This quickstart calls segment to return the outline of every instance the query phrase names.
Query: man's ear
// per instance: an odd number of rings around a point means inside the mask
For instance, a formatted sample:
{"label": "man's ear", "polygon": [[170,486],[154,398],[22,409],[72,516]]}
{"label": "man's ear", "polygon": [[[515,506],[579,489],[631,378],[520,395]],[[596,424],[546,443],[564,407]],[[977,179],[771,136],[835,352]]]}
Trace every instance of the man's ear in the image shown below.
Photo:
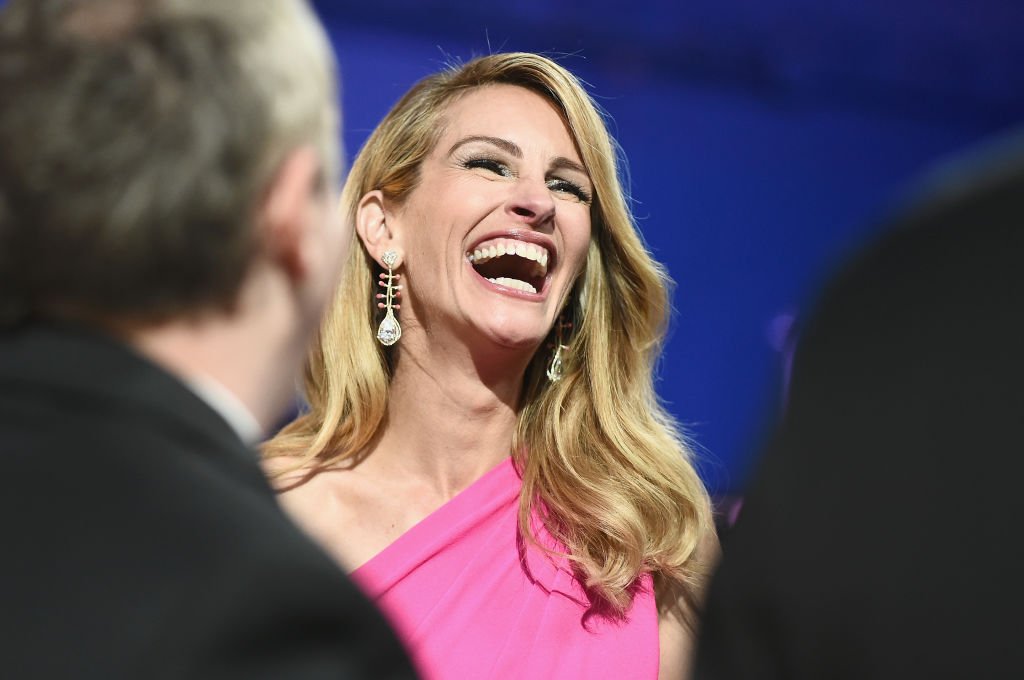
{"label": "man's ear", "polygon": [[380,190],[373,190],[364,195],[357,206],[355,221],[355,228],[366,250],[377,263],[383,266],[382,256],[385,251],[394,251],[397,255],[397,262],[400,263],[404,258],[404,250],[402,246],[400,235],[388,220],[383,195]]}
{"label": "man's ear", "polygon": [[271,179],[265,192],[258,221],[260,235],[266,255],[282,268],[293,281],[300,281],[308,278],[317,245],[316,230],[320,227],[313,218],[312,207],[319,193],[323,191],[320,162],[317,153],[310,147],[301,147],[290,152],[278,167]]}

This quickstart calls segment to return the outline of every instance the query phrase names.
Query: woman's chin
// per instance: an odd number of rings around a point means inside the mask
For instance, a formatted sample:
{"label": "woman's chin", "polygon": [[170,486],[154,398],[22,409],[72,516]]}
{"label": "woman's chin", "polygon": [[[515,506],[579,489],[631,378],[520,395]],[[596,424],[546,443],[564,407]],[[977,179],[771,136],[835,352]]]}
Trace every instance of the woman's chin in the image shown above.
{"label": "woman's chin", "polygon": [[520,327],[511,328],[503,327],[495,328],[481,328],[480,338],[482,342],[486,342],[496,349],[505,350],[511,352],[522,352],[532,354],[540,346],[547,334],[546,330],[531,329]]}

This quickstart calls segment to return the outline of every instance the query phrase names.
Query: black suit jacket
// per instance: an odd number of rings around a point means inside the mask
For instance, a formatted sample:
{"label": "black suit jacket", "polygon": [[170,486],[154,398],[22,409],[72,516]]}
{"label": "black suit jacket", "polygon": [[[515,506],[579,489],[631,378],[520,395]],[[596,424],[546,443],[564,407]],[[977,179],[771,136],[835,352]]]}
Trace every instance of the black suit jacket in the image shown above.
{"label": "black suit jacket", "polygon": [[989,169],[947,177],[937,194],[899,220],[885,237],[852,263],[828,288],[807,323],[795,357],[788,410],[775,441],[766,453],[734,530],[723,541],[724,558],[711,586],[697,662],[698,679],[988,678],[1020,677],[1024,670],[1024,645],[1020,635],[1024,604],[1024,551],[1021,537],[1024,500],[1024,144]]}
{"label": "black suit jacket", "polygon": [[7,678],[230,678],[247,679],[407,678],[414,676],[402,649],[380,616],[330,561],[284,516],[258,464],[256,453],[244,445],[222,418],[174,377],[105,336],[67,327],[31,326],[0,332],[0,622],[0,676]]}

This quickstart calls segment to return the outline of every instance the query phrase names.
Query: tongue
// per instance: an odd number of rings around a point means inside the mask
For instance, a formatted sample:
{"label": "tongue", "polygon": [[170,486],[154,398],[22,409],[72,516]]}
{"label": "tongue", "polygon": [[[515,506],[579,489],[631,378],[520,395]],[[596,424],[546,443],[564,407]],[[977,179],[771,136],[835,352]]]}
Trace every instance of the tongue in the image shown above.
{"label": "tongue", "polygon": [[497,278],[489,278],[488,280],[499,285],[526,292],[535,293],[538,291],[530,284],[526,282],[506,277],[499,277]]}

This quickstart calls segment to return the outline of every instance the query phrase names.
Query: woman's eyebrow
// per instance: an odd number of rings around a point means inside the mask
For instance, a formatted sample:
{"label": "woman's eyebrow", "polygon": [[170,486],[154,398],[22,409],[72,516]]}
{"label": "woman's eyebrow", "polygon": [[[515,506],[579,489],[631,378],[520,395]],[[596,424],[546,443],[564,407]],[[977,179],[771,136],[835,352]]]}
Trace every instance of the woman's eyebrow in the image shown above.
{"label": "woman's eyebrow", "polygon": [[564,157],[558,157],[553,159],[550,166],[552,170],[565,169],[576,171],[585,175],[589,178],[589,173],[585,167],[577,161]]}
{"label": "woman's eyebrow", "polygon": [[511,141],[501,138],[483,135],[472,135],[461,139],[454,144],[449,150],[448,155],[452,155],[458,148],[466,144],[474,142],[485,142],[500,148],[516,158],[522,158],[523,156],[521,148]]}

